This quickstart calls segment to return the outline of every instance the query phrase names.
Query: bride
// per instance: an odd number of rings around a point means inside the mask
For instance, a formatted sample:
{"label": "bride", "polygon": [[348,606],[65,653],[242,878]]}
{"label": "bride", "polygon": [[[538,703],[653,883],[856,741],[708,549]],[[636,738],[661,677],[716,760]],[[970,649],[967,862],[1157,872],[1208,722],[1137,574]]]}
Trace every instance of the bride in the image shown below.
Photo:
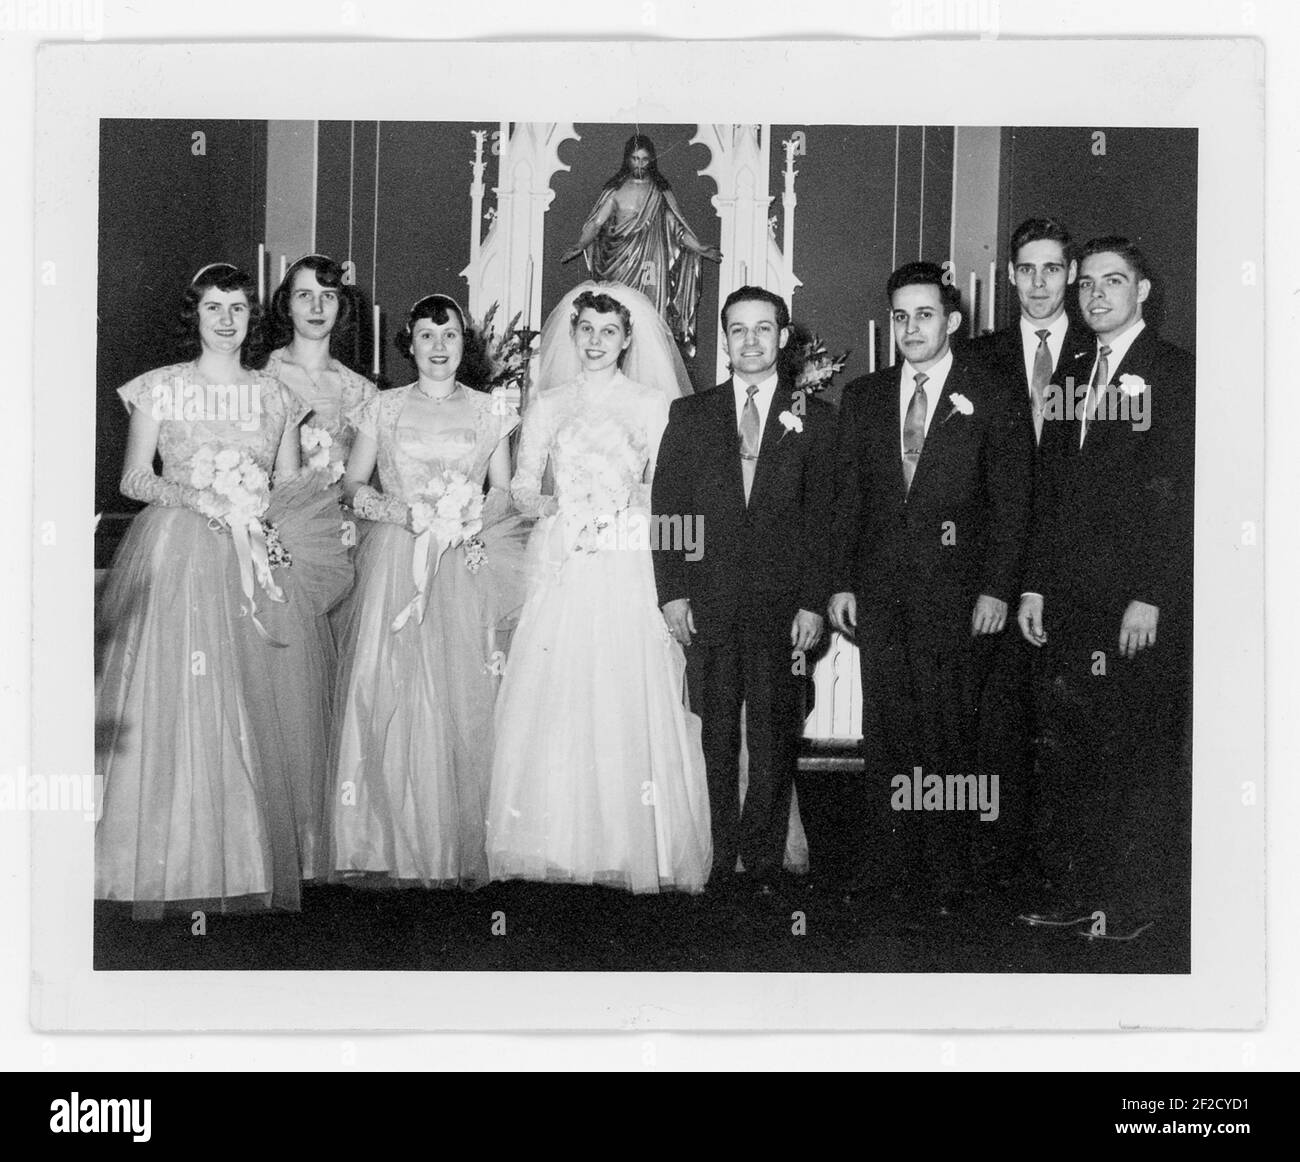
{"label": "bride", "polygon": [[[685,655],[668,631],[658,607],[650,555],[649,481],[671,398],[690,387],[668,330],[644,296],[622,285],[585,283],[560,302],[543,330],[538,394],[527,410],[512,491],[517,507],[540,518],[530,538],[528,593],[496,705],[496,737],[487,825],[488,862],[492,877],[608,884],[638,892],[703,889],[711,864],[710,820],[699,719],[684,708]],[[540,491],[548,461],[554,480],[554,496]]]}

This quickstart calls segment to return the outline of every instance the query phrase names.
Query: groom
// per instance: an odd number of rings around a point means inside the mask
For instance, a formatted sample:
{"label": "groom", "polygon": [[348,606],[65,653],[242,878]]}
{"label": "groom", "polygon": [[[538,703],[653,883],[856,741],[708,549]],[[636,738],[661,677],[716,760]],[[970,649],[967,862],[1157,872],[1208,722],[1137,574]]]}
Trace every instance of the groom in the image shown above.
{"label": "groom", "polygon": [[[711,889],[735,887],[738,858],[761,895],[773,893],[782,865],[801,722],[803,682],[812,668],[807,658],[821,638],[829,584],[829,529],[833,491],[833,411],[795,388],[780,359],[790,336],[790,312],[778,294],[748,285],[728,295],[720,316],[733,376],[714,388],[673,402],[653,478],[652,507],[659,528],[675,518],[694,522],[703,553],[687,555],[681,545],[660,544],[653,553],[658,595],[669,630],[685,648],[691,706],[702,718],[714,847]],[[743,810],[738,795],[741,704],[745,705],[748,781]]]}

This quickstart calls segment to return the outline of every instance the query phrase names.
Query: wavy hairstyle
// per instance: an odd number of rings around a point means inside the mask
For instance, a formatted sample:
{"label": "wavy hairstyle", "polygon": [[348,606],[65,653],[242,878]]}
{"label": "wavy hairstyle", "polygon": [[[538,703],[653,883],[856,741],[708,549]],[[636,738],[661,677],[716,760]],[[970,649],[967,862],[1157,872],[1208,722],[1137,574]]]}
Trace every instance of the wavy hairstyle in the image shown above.
{"label": "wavy hairstyle", "polygon": [[239,353],[241,366],[247,369],[259,369],[265,365],[267,355],[262,336],[263,311],[257,295],[257,283],[246,272],[230,263],[218,262],[203,267],[194,277],[183,293],[177,323],[177,353],[184,362],[199,358],[203,350],[198,321],[198,306],[207,290],[213,288],[226,293],[243,290],[248,302],[249,315],[247,332]]}
{"label": "wavy hairstyle", "polygon": [[312,254],[300,258],[288,267],[285,276],[271,297],[263,328],[263,337],[268,354],[289,344],[294,336],[290,302],[297,273],[302,270],[310,270],[320,285],[337,293],[339,306],[338,314],[329,338],[329,354],[347,364],[344,354],[351,355],[355,349],[355,324],[358,313],[356,291],[344,281],[344,268],[326,255]]}
{"label": "wavy hairstyle", "polygon": [[407,320],[394,336],[394,345],[401,354],[412,361],[412,335],[416,323],[426,319],[441,326],[454,316],[461,326],[463,340],[462,359],[455,376],[456,381],[478,391],[488,391],[491,372],[484,339],[477,327],[473,325],[455,299],[441,294],[432,294],[419,299],[411,308]]}

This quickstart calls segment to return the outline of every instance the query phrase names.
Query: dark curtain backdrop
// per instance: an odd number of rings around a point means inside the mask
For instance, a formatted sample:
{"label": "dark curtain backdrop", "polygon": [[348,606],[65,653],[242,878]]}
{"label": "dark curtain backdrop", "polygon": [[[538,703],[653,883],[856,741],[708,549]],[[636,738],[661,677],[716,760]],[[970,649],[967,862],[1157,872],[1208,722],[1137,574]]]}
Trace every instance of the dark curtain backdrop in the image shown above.
{"label": "dark curtain backdrop", "polygon": [[[319,127],[317,210],[317,249],[341,261],[350,256],[355,268],[355,285],[364,308],[357,334],[356,368],[368,374],[371,367],[371,305],[377,301],[381,309],[381,373],[389,384],[402,384],[414,377],[410,365],[393,346],[393,336],[404,323],[411,305],[426,294],[444,293],[465,304],[468,286],[460,274],[469,263],[472,165],[474,154],[473,130],[496,131],[498,123],[401,122],[322,122]],[[485,144],[484,212],[496,204],[491,189],[497,179],[497,159],[489,154],[490,136]]]}
{"label": "dark curtain backdrop", "polygon": [[[129,418],[115,390],[136,375],[176,360],[176,324],[182,292],[197,269],[212,261],[230,261],[253,272],[265,221],[266,123],[262,121],[105,119],[100,122],[97,330],[96,513],[131,513],[142,507],[118,493]],[[125,525],[109,516],[101,524],[97,544],[97,565],[103,567]],[[202,153],[195,153],[195,133],[202,133]]]}
{"label": "dark curtain backdrop", "polygon": [[[1153,266],[1153,292],[1143,314],[1164,338],[1194,353],[1196,345],[1197,130],[1094,127],[1069,128],[1018,127],[1004,130],[1002,180],[1004,227],[1001,231],[1000,264],[1007,263],[1006,240],[1017,224],[1027,217],[1048,214],[1062,218],[1079,244],[1099,235],[1124,234],[1141,247]],[[1094,133],[1104,133],[1104,155],[1095,151]],[[1071,309],[1077,312],[1077,296],[1070,294]]]}

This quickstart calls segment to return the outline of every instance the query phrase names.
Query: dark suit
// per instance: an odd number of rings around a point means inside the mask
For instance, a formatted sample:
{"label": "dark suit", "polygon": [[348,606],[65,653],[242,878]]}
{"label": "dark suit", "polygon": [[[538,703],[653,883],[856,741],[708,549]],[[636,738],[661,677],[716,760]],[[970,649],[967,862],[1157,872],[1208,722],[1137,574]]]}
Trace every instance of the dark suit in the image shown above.
{"label": "dark suit", "polygon": [[[1045,598],[1040,715],[1044,723],[1040,797],[1042,855],[1051,873],[1069,880],[1074,896],[1089,907],[1109,907],[1146,919],[1172,905],[1185,908],[1187,823],[1190,795],[1189,739],[1195,370],[1192,358],[1146,328],[1110,372],[1112,385],[1131,375],[1146,381],[1147,427],[1136,431],[1133,417],[1092,421],[1081,449],[1078,418],[1046,424],[1035,501],[1034,523],[1023,588]],[[1158,607],[1157,643],[1131,659],[1120,658],[1118,646],[1122,616],[1132,600]],[[1093,361],[1085,358],[1081,379],[1086,383]]]}
{"label": "dark suit", "polygon": [[[1024,424],[1018,399],[976,365],[954,361],[931,421],[909,493],[905,489],[900,439],[900,378],[906,367],[888,369],[849,384],[842,399],[836,472],[835,590],[857,595],[857,637],[862,667],[864,748],[875,833],[867,838],[861,877],[921,877],[918,889],[945,894],[960,886],[972,813],[903,814],[890,809],[890,781],[920,765],[926,774],[976,774],[979,700],[997,639],[971,639],[971,614],[981,593],[1008,602],[1009,620],[1014,607],[1029,508],[1033,456],[1031,429]],[[966,396],[974,410],[966,416],[953,405],[954,392]]]}
{"label": "dark suit", "polygon": [[[829,595],[829,524],[833,494],[834,411],[816,398],[795,399],[788,379],[777,383],[763,429],[749,504],[744,497],[735,396],[731,381],[674,402],[660,447],[653,482],[653,513],[703,520],[703,553],[695,561],[663,544],[653,553],[659,603],[688,597],[698,635],[686,650],[691,707],[701,715],[712,818],[715,876],[730,876],[739,852],[747,871],[763,879],[780,871],[784,851],[803,702],[804,669],[792,658],[791,625],[800,608],[823,615]],[[746,705],[748,783],[743,816],[738,803],[739,716],[742,700]],[[787,409],[800,416],[803,431],[786,430],[777,417]]]}
{"label": "dark suit", "polygon": [[[995,879],[1011,879],[1022,866],[1030,847],[1033,813],[1035,744],[1038,728],[1034,713],[1033,676],[1039,653],[1026,642],[1016,626],[1011,626],[1000,638],[980,709],[980,769],[999,774],[1001,810],[996,826],[981,828],[978,861],[987,866]],[[1023,422],[1033,431],[1033,407],[1020,319],[1010,326],[976,340],[969,349],[972,359],[979,362],[1018,399]],[[1091,330],[1077,320],[1070,319],[1053,370],[1052,382],[1065,389],[1069,378],[1086,381],[1096,344]],[[1013,597],[1010,614],[1015,617],[1017,602]]]}

